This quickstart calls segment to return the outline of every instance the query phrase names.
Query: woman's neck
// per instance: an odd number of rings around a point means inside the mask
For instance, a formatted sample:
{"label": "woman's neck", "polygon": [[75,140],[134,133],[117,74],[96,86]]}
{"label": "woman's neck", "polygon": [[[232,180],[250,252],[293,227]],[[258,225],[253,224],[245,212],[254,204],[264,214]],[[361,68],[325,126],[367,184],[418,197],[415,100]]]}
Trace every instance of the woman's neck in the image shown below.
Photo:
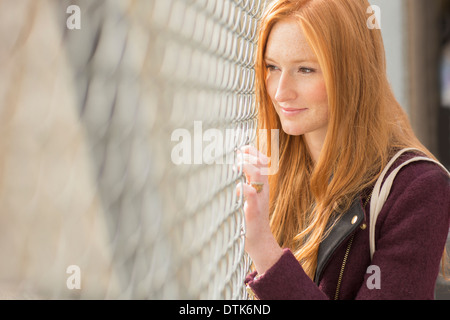
{"label": "woman's neck", "polygon": [[327,131],[325,127],[325,130],[316,131],[304,134],[305,141],[306,143],[312,159],[316,164],[318,160],[323,147]]}

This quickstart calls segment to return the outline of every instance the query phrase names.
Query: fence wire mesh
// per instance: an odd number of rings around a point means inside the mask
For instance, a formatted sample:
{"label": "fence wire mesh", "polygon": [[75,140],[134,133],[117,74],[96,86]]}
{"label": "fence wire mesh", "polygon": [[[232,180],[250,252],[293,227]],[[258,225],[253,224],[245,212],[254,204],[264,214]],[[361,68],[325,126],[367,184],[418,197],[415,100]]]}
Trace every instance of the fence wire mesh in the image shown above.
{"label": "fence wire mesh", "polygon": [[[245,299],[244,279],[249,269],[249,260],[244,252],[242,199],[236,197],[235,186],[243,180],[242,173],[233,170],[236,149],[253,141],[256,133],[253,60],[256,47],[258,22],[266,5],[265,0],[0,0],[0,180],[0,290],[3,298],[210,299]],[[79,8],[80,29],[69,29],[69,19],[76,19],[77,12],[67,10],[72,4]]]}

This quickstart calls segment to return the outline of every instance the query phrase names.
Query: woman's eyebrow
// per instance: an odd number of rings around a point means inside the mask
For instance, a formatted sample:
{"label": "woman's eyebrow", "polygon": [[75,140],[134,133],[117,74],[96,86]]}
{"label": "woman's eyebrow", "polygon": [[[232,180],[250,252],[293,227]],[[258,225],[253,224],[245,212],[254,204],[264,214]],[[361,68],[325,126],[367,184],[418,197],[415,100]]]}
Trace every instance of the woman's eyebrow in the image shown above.
{"label": "woman's eyebrow", "polygon": [[265,55],[264,60],[269,61],[275,62],[276,60],[268,56],[266,56]]}
{"label": "woman's eyebrow", "polygon": [[[290,62],[294,64],[298,64],[307,62],[312,63],[318,63],[317,59],[312,57],[307,57],[309,58],[303,58],[297,59],[290,61]],[[264,60],[267,61],[273,62],[277,62],[277,59],[275,59],[269,56],[265,56]]]}

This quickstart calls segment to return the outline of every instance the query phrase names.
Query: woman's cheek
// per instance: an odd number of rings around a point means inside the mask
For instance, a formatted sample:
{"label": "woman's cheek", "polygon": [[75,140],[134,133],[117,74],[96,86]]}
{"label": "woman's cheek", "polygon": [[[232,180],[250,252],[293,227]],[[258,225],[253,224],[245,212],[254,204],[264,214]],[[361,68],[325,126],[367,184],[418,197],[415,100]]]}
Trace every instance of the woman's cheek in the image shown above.
{"label": "woman's cheek", "polygon": [[304,85],[302,89],[303,93],[302,95],[306,101],[310,104],[315,105],[319,105],[328,104],[328,98],[325,83],[323,79],[314,79]]}

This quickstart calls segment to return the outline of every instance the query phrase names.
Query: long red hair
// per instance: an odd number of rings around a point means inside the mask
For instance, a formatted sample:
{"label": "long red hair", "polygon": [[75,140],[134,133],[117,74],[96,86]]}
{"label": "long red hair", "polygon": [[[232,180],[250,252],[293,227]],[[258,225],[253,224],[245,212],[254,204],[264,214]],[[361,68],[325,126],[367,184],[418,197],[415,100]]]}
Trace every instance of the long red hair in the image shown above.
{"label": "long red hair", "polygon": [[[326,234],[328,222],[333,214],[346,212],[357,195],[373,185],[395,149],[406,147],[418,148],[433,157],[414,135],[407,116],[395,98],[387,79],[384,46],[380,30],[368,28],[366,22],[369,17],[366,12],[370,2],[363,0],[285,0],[277,1],[268,9],[261,22],[256,60],[256,93],[259,110],[258,129],[279,129],[279,171],[270,177],[270,208],[272,232],[281,246],[291,248],[307,274],[313,279],[317,263],[317,254],[320,242]],[[329,105],[329,118],[328,131],[320,157],[316,163],[312,160],[302,136],[290,136],[282,131],[280,122],[266,88],[265,52],[269,35],[274,25],[279,21],[287,18],[294,18],[300,25],[317,57],[325,79]],[[257,141],[262,150],[270,156],[271,143],[269,134],[266,141]]]}

